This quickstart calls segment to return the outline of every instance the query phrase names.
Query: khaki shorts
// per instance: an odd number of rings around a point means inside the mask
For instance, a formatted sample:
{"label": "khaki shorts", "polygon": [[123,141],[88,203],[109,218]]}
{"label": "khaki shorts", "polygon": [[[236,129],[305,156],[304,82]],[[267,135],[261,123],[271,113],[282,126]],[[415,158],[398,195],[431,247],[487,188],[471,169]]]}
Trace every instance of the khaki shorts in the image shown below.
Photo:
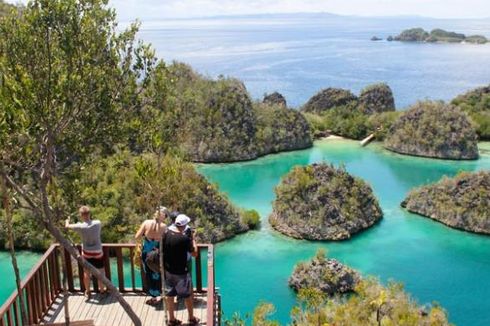
{"label": "khaki shorts", "polygon": [[191,295],[192,291],[192,279],[188,273],[180,275],[176,274],[168,273],[170,272],[165,271],[165,295],[168,297],[173,297],[177,296],[179,298],[187,298]]}

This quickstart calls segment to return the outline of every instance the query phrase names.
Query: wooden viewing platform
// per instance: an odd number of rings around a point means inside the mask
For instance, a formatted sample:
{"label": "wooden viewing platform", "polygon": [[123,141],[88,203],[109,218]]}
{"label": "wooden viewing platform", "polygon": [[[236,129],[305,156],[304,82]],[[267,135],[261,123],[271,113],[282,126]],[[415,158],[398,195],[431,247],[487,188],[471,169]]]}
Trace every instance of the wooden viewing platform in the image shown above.
{"label": "wooden viewing platform", "polygon": [[[21,286],[26,303],[27,313],[27,324],[22,324],[18,294],[16,290],[0,308],[0,326],[17,326],[50,324],[65,325],[64,305],[68,303],[68,313],[71,321],[70,325],[124,326],[132,324],[129,318],[122,308],[112,295],[108,294],[104,296],[93,292],[92,298],[86,303],[83,293],[85,289],[80,277],[84,273],[80,265],[75,261],[59,245],[53,244],[45,253],[22,282]],[[137,285],[137,272],[142,273],[141,269],[136,269],[133,257],[136,244],[104,244],[105,274],[116,285],[128,303],[141,320],[142,325],[164,325],[165,317],[162,305],[155,307],[150,306],[144,303],[148,298],[145,291],[146,286],[143,279],[142,287]],[[201,325],[220,325],[220,296],[216,289],[214,279],[214,252],[213,245],[207,244],[198,244],[199,252],[193,268],[194,300],[194,313],[201,321]],[[176,311],[176,318],[186,323],[187,319],[187,313],[183,301],[179,300]],[[65,270],[68,294],[64,296],[62,279]],[[207,271],[206,287],[203,287],[203,270]],[[203,254],[206,254],[206,268],[203,269]],[[96,279],[93,288],[97,288]]]}

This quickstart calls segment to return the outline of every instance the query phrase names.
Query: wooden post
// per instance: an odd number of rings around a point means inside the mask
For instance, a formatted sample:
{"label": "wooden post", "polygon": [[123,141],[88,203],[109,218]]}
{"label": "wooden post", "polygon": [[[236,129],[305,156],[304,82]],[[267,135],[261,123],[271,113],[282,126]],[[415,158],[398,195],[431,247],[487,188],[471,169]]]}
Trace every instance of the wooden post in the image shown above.
{"label": "wooden post", "polygon": [[195,257],[196,275],[196,292],[201,293],[203,292],[202,285],[202,267],[201,252],[200,247],[197,247],[198,253],[197,251],[197,256]]}
{"label": "wooden post", "polygon": [[[63,300],[64,310],[65,320],[65,324],[68,325],[70,324],[69,305],[69,295],[67,287],[68,281],[68,273],[67,268],[68,264],[69,263],[71,267],[71,259],[69,255],[68,258],[70,258],[69,262],[66,261],[66,255],[61,254],[62,260],[63,271],[62,272],[62,278]],[[64,251],[64,250],[60,245],[59,249],[60,251]]]}

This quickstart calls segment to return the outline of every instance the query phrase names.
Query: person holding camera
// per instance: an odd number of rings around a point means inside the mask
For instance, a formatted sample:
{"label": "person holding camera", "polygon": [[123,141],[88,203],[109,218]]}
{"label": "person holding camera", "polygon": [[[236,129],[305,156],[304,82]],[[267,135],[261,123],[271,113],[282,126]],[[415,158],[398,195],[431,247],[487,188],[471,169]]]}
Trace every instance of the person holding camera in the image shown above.
{"label": "person holding camera", "polygon": [[[87,206],[81,206],[79,211],[81,222],[71,224],[69,216],[65,221],[65,228],[76,231],[80,235],[82,242],[82,256],[91,264],[100,271],[100,273],[105,274],[104,267],[104,260],[101,239],[101,224],[100,220],[91,220],[90,208]],[[84,269],[83,282],[85,289],[85,296],[88,301],[90,298],[90,283],[91,275],[88,270]],[[105,294],[106,290],[101,282],[98,282],[98,286],[100,294]]]}

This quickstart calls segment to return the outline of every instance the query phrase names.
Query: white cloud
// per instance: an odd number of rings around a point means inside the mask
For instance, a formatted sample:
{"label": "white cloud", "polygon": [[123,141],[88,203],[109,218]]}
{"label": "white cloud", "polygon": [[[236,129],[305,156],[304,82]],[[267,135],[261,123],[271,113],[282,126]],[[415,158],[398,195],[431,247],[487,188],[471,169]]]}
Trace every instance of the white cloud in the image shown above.
{"label": "white cloud", "polygon": [[[417,15],[441,18],[478,18],[490,16],[490,0],[485,0],[109,0],[116,9],[120,20],[126,21],[138,18],[143,21],[148,20],[156,20],[164,18],[178,18],[226,15],[273,13],[320,12],[329,12],[338,14],[370,16]],[[19,2],[16,0],[7,0],[7,2]]]}

